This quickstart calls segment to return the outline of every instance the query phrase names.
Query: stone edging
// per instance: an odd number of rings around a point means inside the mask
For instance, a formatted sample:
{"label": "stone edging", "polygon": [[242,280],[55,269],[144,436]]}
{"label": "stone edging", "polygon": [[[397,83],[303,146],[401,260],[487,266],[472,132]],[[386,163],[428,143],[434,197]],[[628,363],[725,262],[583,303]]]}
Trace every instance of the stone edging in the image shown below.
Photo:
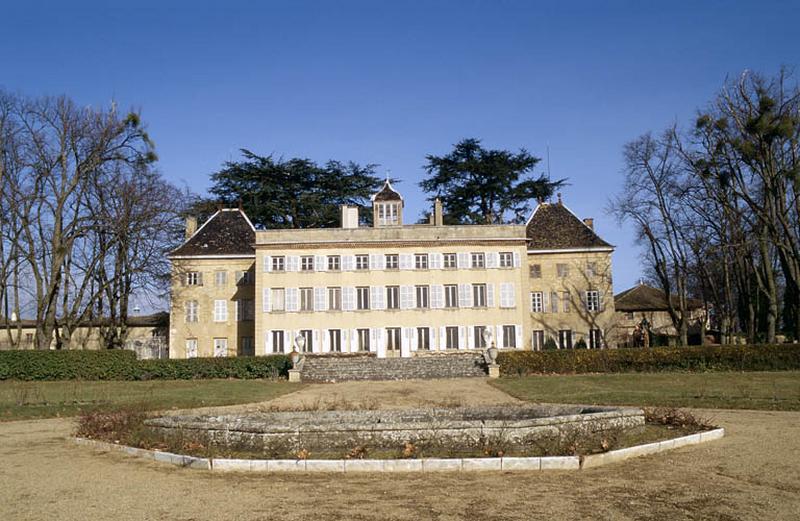
{"label": "stone edging", "polygon": [[724,436],[724,428],[712,430],[663,441],[585,456],[470,458],[387,459],[339,460],[265,460],[202,458],[136,448],[83,438],[71,438],[75,443],[103,450],[123,452],[133,456],[188,468],[219,471],[256,472],[394,472],[483,471],[577,470],[596,467],[628,459],[719,439]]}

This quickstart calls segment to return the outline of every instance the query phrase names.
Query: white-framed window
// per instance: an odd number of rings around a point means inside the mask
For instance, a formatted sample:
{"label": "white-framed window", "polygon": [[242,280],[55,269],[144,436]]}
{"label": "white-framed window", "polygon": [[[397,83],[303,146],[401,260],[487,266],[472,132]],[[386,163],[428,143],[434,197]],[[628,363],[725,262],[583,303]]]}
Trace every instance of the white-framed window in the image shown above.
{"label": "white-framed window", "polygon": [[586,278],[591,279],[595,277],[597,273],[596,262],[587,262],[586,267]]}
{"label": "white-framed window", "polygon": [[602,337],[602,333],[600,329],[594,328],[589,330],[589,349],[598,349],[602,348],[603,344]]}
{"label": "white-framed window", "polygon": [[285,334],[283,330],[270,330],[271,338],[272,352],[274,353],[283,353],[285,350]]}
{"label": "white-framed window", "polygon": [[272,264],[272,271],[281,272],[285,271],[286,263],[285,256],[273,256],[271,260]]}
{"label": "white-framed window", "polygon": [[356,310],[370,310],[370,287],[356,287]]}
{"label": "white-framed window", "polygon": [[222,286],[226,286],[227,284],[227,277],[228,273],[225,271],[216,271],[214,275],[215,281],[215,286],[221,287]]}
{"label": "white-framed window", "polygon": [[301,256],[301,271],[307,272],[314,270],[314,256]]}
{"label": "white-framed window", "polygon": [[195,338],[186,339],[186,358],[196,358],[198,355],[198,340]]}
{"label": "white-framed window", "polygon": [[532,349],[535,351],[541,351],[544,347],[544,330],[532,330]]}
{"label": "white-framed window", "polygon": [[250,271],[237,271],[235,275],[236,277],[236,284],[239,286],[252,285],[254,282],[252,274]]}
{"label": "white-framed window", "polygon": [[300,330],[300,334],[305,340],[303,347],[302,352],[310,353],[313,352],[313,340],[314,334],[313,336],[313,331],[309,329]]}
{"label": "white-framed window", "polygon": [[386,286],[386,293],[387,296],[386,300],[387,304],[387,309],[400,309],[400,286]]}
{"label": "white-framed window", "polygon": [[415,268],[420,270],[424,270],[428,269],[428,254],[425,253],[421,254],[417,253],[419,254],[415,254]]}
{"label": "white-framed window", "polygon": [[253,337],[249,336],[245,336],[240,338],[239,353],[240,356],[254,356],[255,354],[253,339]]}
{"label": "white-framed window", "polygon": [[379,225],[385,226],[388,225],[395,225],[399,224],[399,208],[397,203],[381,203],[377,205]]}
{"label": "white-framed window", "polygon": [[502,344],[504,348],[516,348],[516,326],[512,325],[503,325],[502,332],[503,330],[503,335]]}
{"label": "white-framed window", "polygon": [[237,321],[250,321],[254,320],[254,299],[240,299],[236,301],[237,311]]}
{"label": "white-framed window", "polygon": [[213,316],[214,322],[226,322],[228,319],[228,302],[225,300],[214,300]]}
{"label": "white-framed window", "polygon": [[567,278],[569,275],[569,268],[568,264],[562,263],[557,263],[556,265],[557,277],[560,278]]}
{"label": "white-framed window", "polygon": [[536,292],[531,292],[531,311],[539,313],[544,311],[543,300],[543,293],[540,291]]}
{"label": "white-framed window", "polygon": [[357,329],[357,337],[358,339],[357,343],[357,347],[358,351],[362,352],[366,352],[370,351],[370,330],[366,328]]}
{"label": "white-framed window", "polygon": [[202,285],[202,274],[196,271],[186,272],[185,276],[186,286],[197,286]]}
{"label": "white-framed window", "polygon": [[416,307],[419,309],[429,308],[429,294],[430,290],[429,286],[425,285],[419,285],[415,287],[416,299]]}
{"label": "white-framed window", "polygon": [[572,330],[559,330],[559,349],[572,349],[573,345],[573,334]]}
{"label": "white-framed window", "polygon": [[454,284],[449,284],[444,286],[445,304],[445,308],[458,308],[458,286]]}
{"label": "white-framed window", "polygon": [[599,291],[595,290],[589,290],[585,292],[586,311],[590,311],[595,312],[600,310],[600,296]]}
{"label": "white-framed window", "polygon": [[385,254],[385,264],[387,270],[395,270],[399,269],[399,254]]}
{"label": "white-framed window", "polygon": [[355,256],[356,264],[356,270],[369,270],[369,255],[365,254],[359,254]]}
{"label": "white-framed window", "polygon": [[314,301],[313,288],[309,287],[303,287],[299,288],[300,298],[300,311],[314,311]]}
{"label": "white-framed window", "polygon": [[185,302],[185,322],[189,323],[199,322],[199,305],[197,300],[190,300]]}
{"label": "white-framed window", "polygon": [[563,312],[567,313],[571,311],[570,306],[571,308],[570,301],[570,293],[567,291],[563,291],[562,294],[562,308]]}
{"label": "white-framed window", "polygon": [[487,307],[487,286],[483,283],[478,284],[472,284],[473,300],[473,307]]}
{"label": "white-framed window", "polygon": [[472,252],[471,255],[471,264],[472,268],[485,268],[485,254],[481,252]]}
{"label": "white-framed window", "polygon": [[542,275],[541,264],[534,264],[530,265],[530,278],[541,278]]}
{"label": "white-framed window", "polygon": [[401,327],[391,327],[386,329],[387,336],[386,347],[387,352],[393,352],[401,350]]}
{"label": "white-framed window", "polygon": [[474,326],[473,331],[474,344],[475,348],[482,349],[487,347],[485,340],[483,337],[483,333],[486,329],[486,326]]}
{"label": "white-framed window", "polygon": [[214,352],[214,357],[226,357],[228,354],[227,348],[228,348],[227,338],[213,338]]}
{"label": "white-framed window", "polygon": [[457,257],[456,253],[443,253],[443,263],[445,269],[455,269],[457,266]]}
{"label": "white-framed window", "polygon": [[342,292],[341,287],[327,287],[328,301],[328,309],[334,311],[338,311],[342,310]]}
{"label": "white-framed window", "polygon": [[273,312],[280,312],[285,311],[285,297],[286,293],[284,288],[271,288],[270,298],[271,308]]}
{"label": "white-framed window", "polygon": [[328,336],[330,351],[335,352],[342,352],[342,335],[340,329],[329,329],[328,332]]}
{"label": "white-framed window", "polygon": [[327,258],[327,271],[341,271],[341,255],[328,255]]}
{"label": "white-framed window", "polygon": [[501,268],[509,268],[513,267],[513,252],[501,252],[499,255],[499,264]]}
{"label": "white-framed window", "polygon": [[458,326],[447,326],[445,329],[445,349],[458,349],[459,343]]}
{"label": "white-framed window", "polygon": [[417,327],[417,350],[430,350],[430,329],[427,327]]}

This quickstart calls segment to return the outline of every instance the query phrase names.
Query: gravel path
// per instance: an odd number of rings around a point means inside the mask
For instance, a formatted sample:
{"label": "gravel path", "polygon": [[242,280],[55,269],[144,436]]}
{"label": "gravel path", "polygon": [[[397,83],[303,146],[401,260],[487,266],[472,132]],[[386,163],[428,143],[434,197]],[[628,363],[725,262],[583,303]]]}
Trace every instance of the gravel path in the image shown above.
{"label": "gravel path", "polygon": [[[444,474],[440,475],[257,475],[223,474],[180,469],[114,453],[102,453],[66,442],[73,425],[69,419],[58,419],[0,423],[0,520],[100,519],[131,520],[271,519],[306,520],[338,519],[353,520],[437,519],[526,520],[542,517],[554,519],[800,519],[800,412],[708,411],[729,433],[723,440],[581,472]],[[310,386],[275,400],[282,403],[316,402],[318,398],[356,402],[375,395],[389,407],[458,402],[468,404],[514,401],[481,380],[445,380],[429,382],[350,383]]]}

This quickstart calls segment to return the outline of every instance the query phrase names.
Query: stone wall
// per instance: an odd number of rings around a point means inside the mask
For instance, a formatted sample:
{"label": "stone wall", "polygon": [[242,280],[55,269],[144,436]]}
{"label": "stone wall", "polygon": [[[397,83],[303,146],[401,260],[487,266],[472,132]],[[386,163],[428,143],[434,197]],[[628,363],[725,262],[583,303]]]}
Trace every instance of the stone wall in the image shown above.
{"label": "stone wall", "polygon": [[325,382],[367,380],[397,380],[465,377],[485,377],[487,373],[486,364],[481,353],[445,353],[411,358],[377,358],[373,355],[316,355],[306,356],[302,366],[301,377],[303,381],[314,382]]}

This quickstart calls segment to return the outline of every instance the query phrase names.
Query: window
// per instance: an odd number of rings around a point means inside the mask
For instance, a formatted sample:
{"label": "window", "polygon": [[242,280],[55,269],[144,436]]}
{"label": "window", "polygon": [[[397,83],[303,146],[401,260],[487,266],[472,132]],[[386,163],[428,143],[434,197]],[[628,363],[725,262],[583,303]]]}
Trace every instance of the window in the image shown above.
{"label": "window", "polygon": [[186,339],[186,358],[196,358],[198,355],[198,343],[197,339]]}
{"label": "window", "polygon": [[550,302],[551,312],[554,313],[558,313],[559,311],[559,296],[558,292],[552,291],[550,297]]}
{"label": "window", "polygon": [[305,340],[302,351],[308,353],[313,352],[313,331],[308,329],[304,330],[300,330],[300,334]]}
{"label": "window", "polygon": [[283,330],[274,330],[270,331],[272,343],[272,353],[281,353],[285,352],[285,345],[284,343],[285,335]]}
{"label": "window", "polygon": [[253,339],[253,337],[245,336],[246,337],[241,337],[240,342],[240,349],[239,356],[254,356],[255,354]]}
{"label": "window", "polygon": [[400,309],[400,290],[399,286],[386,286],[387,296],[387,309]]}
{"label": "window", "polygon": [[228,353],[227,352],[227,338],[214,338],[214,357],[226,357]]}
{"label": "window", "polygon": [[308,287],[299,288],[300,298],[300,311],[313,311],[314,307],[313,306],[313,288]]}
{"label": "window", "polygon": [[557,277],[560,278],[565,278],[569,276],[569,268],[567,264],[560,263],[556,264]]}
{"label": "window", "polygon": [[600,310],[600,300],[599,291],[595,290],[586,291],[586,310],[589,311],[595,312]]}
{"label": "window", "polygon": [[385,257],[386,270],[395,270],[399,269],[399,254],[386,254]]}
{"label": "window", "polygon": [[626,312],[625,315],[626,319],[630,320],[634,320],[635,316],[634,312]]}
{"label": "window", "polygon": [[253,284],[253,279],[252,275],[250,271],[236,271],[236,284],[240,286],[251,285]]}
{"label": "window", "polygon": [[480,253],[472,252],[471,255],[471,264],[472,268],[485,268],[485,253]]}
{"label": "window", "polygon": [[314,256],[301,256],[301,271],[314,271]]}
{"label": "window", "polygon": [[387,336],[387,342],[386,346],[387,352],[395,352],[401,350],[401,328],[398,327],[386,328]]}
{"label": "window", "polygon": [[425,285],[415,286],[416,300],[416,306],[418,309],[429,308],[429,286]]}
{"label": "window", "polygon": [[541,264],[533,264],[531,265],[530,266],[530,278],[541,278]]}
{"label": "window", "polygon": [[415,265],[416,269],[428,269],[428,254],[415,254]]}
{"label": "window", "polygon": [[358,351],[366,352],[370,351],[370,330],[365,328],[363,329],[358,329],[357,332],[358,343],[357,347]]}
{"label": "window", "polygon": [[453,284],[444,286],[445,298],[445,308],[458,308],[458,295],[457,291],[458,289],[457,285]]}
{"label": "window", "polygon": [[562,291],[562,304],[563,312],[567,313],[570,312],[570,294],[568,291],[564,291],[563,293]]}
{"label": "window", "polygon": [[356,260],[356,270],[369,270],[369,256],[365,254],[360,254],[355,256]]}
{"label": "window", "polygon": [[280,272],[285,271],[285,256],[272,256],[272,271]]}
{"label": "window", "polygon": [[458,349],[458,327],[454,326],[449,326],[445,328],[445,349]]}
{"label": "window", "polygon": [[327,287],[328,301],[328,309],[332,311],[340,311],[342,308],[342,298],[341,287]]}
{"label": "window", "polygon": [[504,325],[502,330],[503,332],[503,347],[508,348],[516,348],[516,327],[513,325]]}
{"label": "window", "polygon": [[596,268],[596,263],[594,262],[587,262],[586,269],[586,276],[590,279],[595,277],[597,273]]}
{"label": "window", "polygon": [[328,337],[330,349],[331,352],[342,352],[342,345],[341,338],[342,340],[341,330],[337,329],[332,329],[328,331]]}
{"label": "window", "polygon": [[589,349],[598,349],[602,347],[602,334],[600,329],[591,329],[589,332]]}
{"label": "window", "polygon": [[366,310],[370,309],[370,299],[369,301],[370,293],[370,287],[356,287],[357,297],[357,310]]}
{"label": "window", "polygon": [[430,350],[430,329],[426,327],[417,327],[417,350]]}
{"label": "window", "polygon": [[226,300],[215,300],[214,303],[213,314],[213,318],[214,322],[223,322],[227,321],[228,317],[228,306]]}
{"label": "window", "polygon": [[273,312],[280,312],[285,311],[285,288],[271,288],[271,308]]}
{"label": "window", "polygon": [[186,281],[186,285],[191,286],[197,286],[202,285],[202,277],[200,272],[188,272],[185,279]]}
{"label": "window", "polygon": [[186,302],[185,307],[185,320],[187,323],[194,322],[198,322],[199,318],[199,308],[197,300],[191,300]]}
{"label": "window", "polygon": [[236,301],[237,311],[237,321],[250,321],[254,320],[254,303],[253,299],[241,299]]}
{"label": "window", "polygon": [[215,274],[215,285],[218,286],[223,286],[227,285],[227,272],[225,271],[216,271]]}
{"label": "window", "polygon": [[455,269],[457,266],[457,257],[456,253],[445,253],[443,255],[444,269]]}
{"label": "window", "polygon": [[484,331],[486,330],[486,326],[474,326],[473,330],[474,340],[474,344],[475,348],[482,349],[487,348],[486,342],[483,336]]}
{"label": "window", "polygon": [[559,330],[559,349],[572,349],[573,345],[572,340],[573,335],[572,334],[572,330]]}
{"label": "window", "polygon": [[513,267],[513,252],[501,252],[499,255],[499,263],[501,268],[509,268]]}
{"label": "window", "polygon": [[532,347],[534,351],[541,351],[544,347],[544,330],[532,330]]}
{"label": "window", "polygon": [[531,292],[531,312],[544,312],[543,301],[543,292]]}
{"label": "window", "polygon": [[473,307],[487,307],[487,289],[486,284],[472,284],[473,298]]}
{"label": "window", "polygon": [[397,225],[399,222],[398,207],[398,203],[382,203],[377,205],[378,215],[378,221],[379,225]]}
{"label": "window", "polygon": [[341,271],[341,257],[338,255],[331,255],[327,257],[327,267],[328,271]]}

